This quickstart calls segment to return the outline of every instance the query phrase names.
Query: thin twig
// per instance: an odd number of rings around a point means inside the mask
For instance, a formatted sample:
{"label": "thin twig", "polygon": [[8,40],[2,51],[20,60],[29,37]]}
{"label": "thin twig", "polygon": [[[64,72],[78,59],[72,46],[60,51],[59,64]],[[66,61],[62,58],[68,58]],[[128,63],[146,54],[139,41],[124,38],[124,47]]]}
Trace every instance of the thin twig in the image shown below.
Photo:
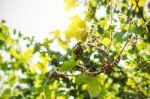
{"label": "thin twig", "polygon": [[127,40],[125,43],[125,44],[122,49],[118,55],[118,56],[122,56],[121,55],[125,49],[129,41]]}
{"label": "thin twig", "polygon": [[64,74],[64,76],[79,76],[80,74],[79,75],[69,74]]}
{"label": "thin twig", "polygon": [[80,64],[77,65],[77,66],[85,70],[86,70],[88,69],[84,66]]}
{"label": "thin twig", "polygon": [[[127,37],[128,36],[131,26],[132,20],[134,16],[134,12],[132,16],[131,14],[131,19],[129,16],[129,25],[127,33]],[[129,41],[128,39],[125,43],[125,44],[118,55],[119,56],[122,54],[126,47],[129,42]],[[131,11],[132,7],[132,5],[130,9]],[[135,11],[136,9],[138,7],[135,7]],[[129,13],[129,15],[130,15],[130,14]],[[128,21],[127,20],[127,22],[128,22]]]}
{"label": "thin twig", "polygon": [[105,54],[106,54],[105,50],[103,50],[98,46],[93,43],[89,43],[87,44],[93,47],[94,47],[99,50]]}
{"label": "thin twig", "polygon": [[111,0],[111,4],[110,7],[111,5],[110,10],[110,15],[111,13],[110,19],[111,23],[110,28],[110,42],[108,46],[108,50],[110,50],[111,44],[113,39],[112,26],[113,14],[113,9],[112,4],[113,0]]}
{"label": "thin twig", "polygon": [[[141,15],[140,13],[140,15],[145,23],[146,23],[146,20],[143,15],[143,11]],[[136,5],[138,8],[140,12],[140,6],[139,8],[138,0],[135,0],[136,4]],[[148,24],[146,25],[149,30],[150,30],[150,26]]]}
{"label": "thin twig", "polygon": [[[46,85],[49,79],[47,79],[43,85],[44,87]],[[49,72],[48,78],[52,77],[51,76],[51,74]]]}
{"label": "thin twig", "polygon": [[[140,8],[138,2],[140,0],[135,0],[136,4],[136,5],[140,11]],[[142,12],[141,18],[142,16],[143,21],[146,22],[146,19],[144,17]]]}

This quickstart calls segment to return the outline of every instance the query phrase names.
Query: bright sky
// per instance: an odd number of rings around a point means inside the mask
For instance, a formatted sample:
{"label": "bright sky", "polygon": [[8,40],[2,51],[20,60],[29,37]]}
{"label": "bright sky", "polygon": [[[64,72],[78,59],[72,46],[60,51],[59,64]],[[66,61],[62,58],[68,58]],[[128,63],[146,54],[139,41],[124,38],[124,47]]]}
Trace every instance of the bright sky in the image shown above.
{"label": "bright sky", "polygon": [[47,34],[51,31],[55,29],[65,29],[69,23],[69,21],[67,18],[68,14],[65,10],[65,5],[63,1],[64,0],[0,0],[0,20],[4,19],[9,27],[12,29],[17,28],[15,29],[20,30],[26,35],[33,35],[40,39],[44,38]]}

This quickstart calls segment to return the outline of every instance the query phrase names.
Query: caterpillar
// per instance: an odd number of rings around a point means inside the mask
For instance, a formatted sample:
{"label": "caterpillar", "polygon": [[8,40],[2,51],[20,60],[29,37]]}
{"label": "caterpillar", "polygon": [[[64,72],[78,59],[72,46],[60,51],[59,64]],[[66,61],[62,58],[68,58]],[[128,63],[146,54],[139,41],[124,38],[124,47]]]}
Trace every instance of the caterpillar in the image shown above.
{"label": "caterpillar", "polygon": [[110,64],[106,63],[100,70],[100,73],[104,73],[105,72],[110,68]]}
{"label": "caterpillar", "polygon": [[83,49],[81,45],[81,42],[80,42],[76,44],[73,52],[76,56],[76,59],[79,59],[83,53]]}
{"label": "caterpillar", "polygon": [[115,61],[114,61],[112,65],[111,65],[108,63],[105,64],[104,67],[103,66],[100,70],[100,73],[103,73],[110,69],[111,66],[114,67],[118,64],[121,58],[119,57],[121,56],[118,56]]}
{"label": "caterpillar", "polygon": [[51,74],[49,73],[44,74],[49,78],[61,78],[66,76],[64,74],[60,74],[60,73],[55,72]]}
{"label": "caterpillar", "polygon": [[118,64],[121,58],[119,57],[121,56],[118,56],[111,66],[114,67]]}

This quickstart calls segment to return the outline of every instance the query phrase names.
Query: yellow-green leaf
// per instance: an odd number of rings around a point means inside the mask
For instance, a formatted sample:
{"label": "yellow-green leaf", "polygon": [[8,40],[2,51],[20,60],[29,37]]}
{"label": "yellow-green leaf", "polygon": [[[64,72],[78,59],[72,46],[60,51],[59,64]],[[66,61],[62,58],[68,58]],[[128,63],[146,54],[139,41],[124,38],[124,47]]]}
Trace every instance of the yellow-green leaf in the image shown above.
{"label": "yellow-green leaf", "polygon": [[67,49],[68,48],[67,43],[63,41],[60,39],[59,38],[58,42],[61,47],[65,49]]}
{"label": "yellow-green leaf", "polygon": [[29,62],[32,57],[33,49],[28,49],[23,53],[22,57],[23,59],[22,60],[27,63],[28,62]]}
{"label": "yellow-green leaf", "polygon": [[64,1],[66,5],[66,10],[70,10],[70,9],[75,7],[77,4],[77,0],[64,0]]}
{"label": "yellow-green leaf", "polygon": [[[137,0],[139,7],[144,6],[146,2],[146,0]],[[134,5],[135,7],[136,5],[136,0],[130,0],[130,3]]]}
{"label": "yellow-green leaf", "polygon": [[109,38],[105,38],[101,41],[101,45],[102,44],[106,46],[108,46],[110,42],[110,39]]}
{"label": "yellow-green leaf", "polygon": [[55,30],[50,33],[53,34],[54,34],[56,38],[60,38],[60,30]]}
{"label": "yellow-green leaf", "polygon": [[68,43],[69,42],[71,38],[76,38],[78,40],[84,41],[86,39],[87,35],[86,29],[86,25],[85,21],[81,19],[78,15],[76,15],[71,18],[72,21],[68,28],[65,32],[65,36]]}
{"label": "yellow-green leaf", "polygon": [[21,57],[21,56],[15,49],[11,48],[10,49],[9,51],[11,55],[17,59],[20,59]]}

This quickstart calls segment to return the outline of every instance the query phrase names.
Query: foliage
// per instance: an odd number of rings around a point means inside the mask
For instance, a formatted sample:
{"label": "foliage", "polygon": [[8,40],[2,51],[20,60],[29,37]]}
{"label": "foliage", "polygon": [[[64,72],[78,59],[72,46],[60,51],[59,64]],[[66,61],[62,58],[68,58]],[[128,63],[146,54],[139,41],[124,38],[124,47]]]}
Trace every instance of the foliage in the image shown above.
{"label": "foliage", "polygon": [[[77,0],[65,0],[67,10],[72,10],[78,7],[81,1],[85,9],[85,16],[81,18],[80,15],[76,15],[71,18],[71,23],[65,31],[57,30],[52,31],[50,35],[54,35],[54,38],[45,38],[43,42],[39,42],[33,37],[24,37],[21,32],[16,30],[12,33],[4,23],[0,22],[0,94],[0,98],[5,99],[35,98],[40,99],[67,99],[73,97],[79,99],[88,99],[92,98],[97,99],[143,99],[150,98],[150,33],[150,20],[144,9],[145,4],[145,0],[97,0],[87,0],[83,1]],[[60,51],[52,50],[51,46],[57,42],[59,45]],[[103,6],[106,11],[104,16],[97,15],[98,12]],[[76,39],[77,43],[73,48],[68,46],[73,38]],[[62,40],[62,34],[66,38]],[[62,49],[65,53],[61,53]]]}

